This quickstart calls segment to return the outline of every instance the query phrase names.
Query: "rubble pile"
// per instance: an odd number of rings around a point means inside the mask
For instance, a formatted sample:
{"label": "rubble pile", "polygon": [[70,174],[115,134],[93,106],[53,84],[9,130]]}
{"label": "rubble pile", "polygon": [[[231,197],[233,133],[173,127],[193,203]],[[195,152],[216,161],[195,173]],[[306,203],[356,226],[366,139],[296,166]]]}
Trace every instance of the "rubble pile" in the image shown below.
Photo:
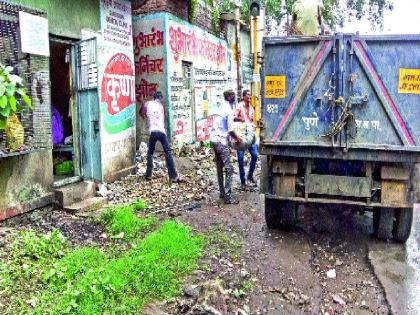
{"label": "rubble pile", "polygon": [[136,174],[127,176],[123,179],[107,185],[107,190],[106,194],[111,204],[122,203],[129,203],[139,199],[146,201],[151,211],[156,210],[160,211],[181,209],[192,210],[199,207],[204,200],[214,188],[213,184],[214,164],[210,148],[187,146],[174,150],[174,157],[177,169],[181,182],[171,184],[168,177],[164,154],[156,152],[154,158],[154,168],[152,178],[150,181],[145,180],[147,147],[142,143],[137,155],[137,169]]}

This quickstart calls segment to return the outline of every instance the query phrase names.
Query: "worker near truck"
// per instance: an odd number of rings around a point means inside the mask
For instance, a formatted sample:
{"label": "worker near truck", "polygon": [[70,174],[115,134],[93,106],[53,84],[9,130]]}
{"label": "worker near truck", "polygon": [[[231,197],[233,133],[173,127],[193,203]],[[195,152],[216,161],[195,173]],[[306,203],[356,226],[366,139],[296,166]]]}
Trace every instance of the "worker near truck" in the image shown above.
{"label": "worker near truck", "polygon": [[[257,145],[254,142],[248,149],[251,156],[251,159],[247,177],[245,177],[245,171],[244,160],[245,150],[238,150],[237,153],[238,162],[241,185],[240,189],[245,191],[247,183],[248,184],[256,188],[257,184],[253,176],[255,169],[258,157]],[[241,122],[249,124],[253,124],[254,114],[254,110],[251,104],[251,92],[248,90],[243,90],[242,97],[242,101],[238,105],[235,111],[234,116],[235,121]]]}
{"label": "worker near truck", "polygon": [[216,164],[218,184],[219,186],[220,198],[223,199],[225,204],[238,204],[239,202],[232,195],[232,181],[233,169],[230,158],[229,137],[233,137],[235,141],[240,142],[240,139],[235,134],[233,130],[233,111],[231,105],[235,100],[235,94],[232,90],[224,91],[224,101],[218,106],[217,110],[213,115],[214,118],[213,125],[210,132],[210,141],[214,151]]}

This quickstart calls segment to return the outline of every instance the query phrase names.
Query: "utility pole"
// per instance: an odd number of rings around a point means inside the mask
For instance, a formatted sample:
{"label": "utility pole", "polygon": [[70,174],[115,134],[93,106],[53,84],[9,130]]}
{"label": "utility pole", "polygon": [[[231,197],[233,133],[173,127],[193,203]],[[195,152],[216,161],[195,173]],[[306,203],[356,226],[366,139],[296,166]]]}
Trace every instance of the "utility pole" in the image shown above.
{"label": "utility pole", "polygon": [[238,96],[238,100],[241,96],[242,88],[242,67],[241,50],[241,46],[240,25],[240,7],[237,3],[235,6],[235,29],[236,45],[236,49],[237,71],[237,82]]}
{"label": "utility pole", "polygon": [[260,116],[260,108],[259,104],[260,96],[260,81],[259,77],[258,54],[258,18],[260,15],[260,0],[252,0],[250,4],[250,15],[252,22],[252,40],[253,64],[253,77],[251,85],[252,101],[252,105],[254,109],[254,123],[256,127],[256,134],[257,140],[259,136],[259,132],[258,123]]}

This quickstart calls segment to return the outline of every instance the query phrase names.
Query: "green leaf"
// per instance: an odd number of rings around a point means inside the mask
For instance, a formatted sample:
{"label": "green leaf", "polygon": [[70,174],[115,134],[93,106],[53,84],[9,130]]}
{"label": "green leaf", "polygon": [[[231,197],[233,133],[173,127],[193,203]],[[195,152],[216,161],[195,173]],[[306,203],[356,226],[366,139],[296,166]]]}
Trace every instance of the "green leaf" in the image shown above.
{"label": "green leaf", "polygon": [[7,106],[4,108],[0,108],[0,114],[5,117],[9,117],[11,112],[10,109],[10,108],[11,107]]}
{"label": "green leaf", "polygon": [[5,117],[0,116],[0,130],[1,130],[5,129],[6,125],[6,122],[7,118]]}
{"label": "green leaf", "polygon": [[23,87],[21,87],[17,89],[16,91],[19,95],[23,95],[22,96],[27,94],[27,89]]}
{"label": "green leaf", "polygon": [[17,107],[17,101],[15,97],[14,96],[10,96],[8,102],[9,100],[9,104],[11,108],[15,113],[17,109],[16,105]]}
{"label": "green leaf", "polygon": [[2,83],[0,86],[0,96],[3,96],[6,90],[6,88]]}
{"label": "green leaf", "polygon": [[7,96],[3,95],[0,98],[0,108],[5,108],[7,106],[8,100]]}
{"label": "green leaf", "polygon": [[6,93],[9,97],[14,95],[16,91],[16,88],[14,84],[10,84],[6,85]]}
{"label": "green leaf", "polygon": [[30,109],[32,110],[33,109],[32,104],[32,102],[29,96],[25,94],[26,95],[22,95],[22,99],[24,102],[29,108]]}

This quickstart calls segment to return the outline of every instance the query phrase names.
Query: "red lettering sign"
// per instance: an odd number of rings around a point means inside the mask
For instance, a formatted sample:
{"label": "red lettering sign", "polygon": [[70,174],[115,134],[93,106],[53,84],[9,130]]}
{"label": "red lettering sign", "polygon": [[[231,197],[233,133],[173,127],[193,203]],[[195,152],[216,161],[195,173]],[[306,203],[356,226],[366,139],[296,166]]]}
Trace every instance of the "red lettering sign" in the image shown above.
{"label": "red lettering sign", "polygon": [[105,69],[101,87],[101,102],[106,102],[108,105],[108,111],[110,115],[116,114],[135,102],[136,98],[135,95],[135,80],[134,71],[131,60],[126,54],[118,53],[111,57]]}
{"label": "red lettering sign", "polygon": [[195,57],[199,56],[217,64],[217,65],[226,63],[226,49],[221,42],[217,43],[212,42],[206,37],[198,38],[192,30],[188,33],[182,31],[181,27],[175,28],[170,25],[169,32],[169,39],[170,37],[169,45],[171,50],[174,55],[176,61],[178,61],[181,54],[187,56],[193,56]]}

